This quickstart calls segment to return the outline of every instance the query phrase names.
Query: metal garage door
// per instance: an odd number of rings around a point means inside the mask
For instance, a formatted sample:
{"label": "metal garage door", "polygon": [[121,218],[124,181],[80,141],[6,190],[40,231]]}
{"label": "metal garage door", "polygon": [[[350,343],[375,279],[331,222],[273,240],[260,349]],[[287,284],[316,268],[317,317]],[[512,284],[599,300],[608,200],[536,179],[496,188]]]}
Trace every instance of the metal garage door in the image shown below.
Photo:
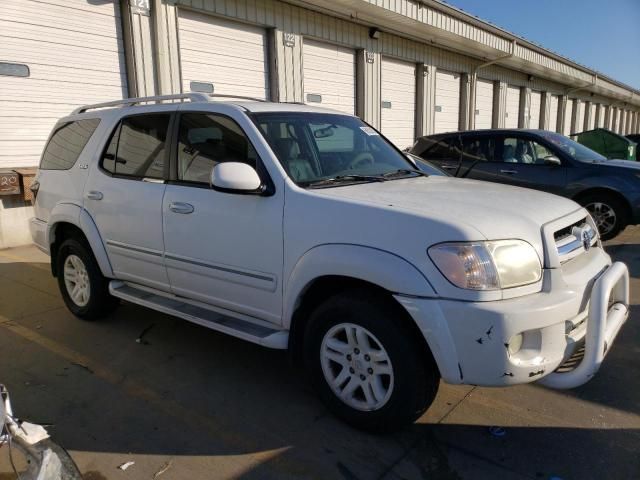
{"label": "metal garage door", "polygon": [[577,105],[577,120],[575,128],[575,133],[579,133],[585,130],[584,126],[585,120],[585,103],[581,101],[579,101]]}
{"label": "metal garage door", "polygon": [[574,101],[573,99],[568,99],[565,106],[564,119],[563,129],[562,131],[563,135],[568,135],[573,132],[571,132],[572,116]]}
{"label": "metal garage door", "polygon": [[596,108],[597,110],[596,104],[592,103],[591,103],[589,107],[589,112],[588,123],[586,127],[587,130],[591,130],[595,128],[595,122]]}
{"label": "metal garage door", "polygon": [[394,59],[383,57],[381,63],[381,132],[401,149],[413,145],[415,138],[415,115],[416,93],[416,71],[415,64]]}
{"label": "metal garage door", "polygon": [[557,121],[558,115],[559,97],[556,95],[551,95],[550,100],[549,111],[549,115],[548,130],[553,132],[557,132]]}
{"label": "metal garage door", "polygon": [[531,91],[530,97],[529,120],[529,128],[537,129],[540,128],[541,99],[541,92],[537,91]]}
{"label": "metal garage door", "polygon": [[191,91],[191,82],[213,83],[215,93],[248,96],[264,99],[269,99],[269,77],[267,57],[267,37],[265,29],[251,25],[231,21],[208,15],[185,10],[179,10],[179,45],[183,91],[187,92]]}
{"label": "metal garage door", "polygon": [[493,81],[478,79],[476,85],[475,114],[475,129],[488,129],[492,128],[493,120],[494,88]]}
{"label": "metal garage door", "polygon": [[319,102],[321,106],[341,111],[350,114],[355,114],[355,53],[352,49],[320,42],[305,38],[303,45],[304,102],[314,104]]}
{"label": "metal garage door", "polygon": [[[88,2],[84,0],[49,0],[45,6],[40,2],[28,0],[3,0],[0,12],[0,61],[28,65],[29,77],[0,76],[0,168],[20,167],[37,165],[46,140],[55,122],[79,105],[127,97],[125,65],[119,2]],[[24,115],[28,110],[28,120]]]}
{"label": "metal garage door", "polygon": [[520,105],[520,91],[521,91],[519,87],[508,86],[507,89],[506,105],[505,122],[505,128],[518,128],[518,121]]}
{"label": "metal garage door", "polygon": [[460,76],[461,75],[437,70],[436,72],[435,115],[434,133],[438,133],[459,130],[460,108]]}

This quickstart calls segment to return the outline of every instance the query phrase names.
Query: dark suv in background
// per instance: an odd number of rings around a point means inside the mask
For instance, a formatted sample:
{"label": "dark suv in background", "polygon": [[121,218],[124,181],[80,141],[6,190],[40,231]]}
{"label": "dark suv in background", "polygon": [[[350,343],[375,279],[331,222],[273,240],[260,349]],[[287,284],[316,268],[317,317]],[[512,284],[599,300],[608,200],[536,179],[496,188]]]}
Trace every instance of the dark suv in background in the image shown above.
{"label": "dark suv in background", "polygon": [[445,133],[419,138],[409,152],[433,163],[455,176],[501,183],[545,191],[573,199],[588,209],[596,222],[603,240],[613,238],[627,225],[640,223],[640,164],[632,161],[611,160],[560,134],[542,130],[517,130],[501,129]]}

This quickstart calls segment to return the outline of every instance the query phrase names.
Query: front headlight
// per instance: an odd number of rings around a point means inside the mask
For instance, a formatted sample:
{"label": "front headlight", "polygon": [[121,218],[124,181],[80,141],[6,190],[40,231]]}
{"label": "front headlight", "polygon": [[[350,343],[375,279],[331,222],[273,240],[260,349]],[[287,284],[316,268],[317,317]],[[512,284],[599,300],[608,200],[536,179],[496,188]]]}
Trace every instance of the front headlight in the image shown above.
{"label": "front headlight", "polygon": [[447,243],[439,244],[429,248],[428,253],[430,257],[440,271],[451,283],[460,288],[476,290],[492,290],[510,288],[534,283],[540,280],[542,273],[541,263],[535,249],[527,242],[520,240],[499,240],[462,243]]}

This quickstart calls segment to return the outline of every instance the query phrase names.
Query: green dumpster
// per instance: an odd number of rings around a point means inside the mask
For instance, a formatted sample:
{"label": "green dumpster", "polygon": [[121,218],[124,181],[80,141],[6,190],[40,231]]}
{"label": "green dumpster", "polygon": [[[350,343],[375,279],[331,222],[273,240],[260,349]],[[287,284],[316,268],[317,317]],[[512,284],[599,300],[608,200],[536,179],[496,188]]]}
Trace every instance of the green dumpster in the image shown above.
{"label": "green dumpster", "polygon": [[616,133],[604,128],[598,128],[571,135],[571,137],[579,143],[599,153],[608,158],[613,159],[636,160],[636,143]]}

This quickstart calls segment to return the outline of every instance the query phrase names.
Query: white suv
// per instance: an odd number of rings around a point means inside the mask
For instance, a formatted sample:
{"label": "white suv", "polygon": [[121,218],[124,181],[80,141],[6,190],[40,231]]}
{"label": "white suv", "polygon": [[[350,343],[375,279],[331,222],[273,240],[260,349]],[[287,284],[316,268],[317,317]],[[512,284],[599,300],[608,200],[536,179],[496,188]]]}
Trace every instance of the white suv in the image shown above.
{"label": "white suv", "polygon": [[267,347],[290,350],[293,360],[302,365],[328,408],[353,426],[374,431],[391,430],[416,420],[433,401],[441,377],[446,383],[502,386],[537,381],[556,388],[571,388],[592,378],[628,315],[628,274],[625,264],[612,262],[600,244],[593,221],[585,210],[572,201],[536,191],[424,173],[374,129],[353,116],[309,106],[248,101],[214,101],[200,93],[109,102],[80,108],[57,124],[44,151],[35,187],[37,195],[31,227],[34,242],[51,256],[52,269],[69,310],[82,319],[93,319],[111,312],[121,298]]}

